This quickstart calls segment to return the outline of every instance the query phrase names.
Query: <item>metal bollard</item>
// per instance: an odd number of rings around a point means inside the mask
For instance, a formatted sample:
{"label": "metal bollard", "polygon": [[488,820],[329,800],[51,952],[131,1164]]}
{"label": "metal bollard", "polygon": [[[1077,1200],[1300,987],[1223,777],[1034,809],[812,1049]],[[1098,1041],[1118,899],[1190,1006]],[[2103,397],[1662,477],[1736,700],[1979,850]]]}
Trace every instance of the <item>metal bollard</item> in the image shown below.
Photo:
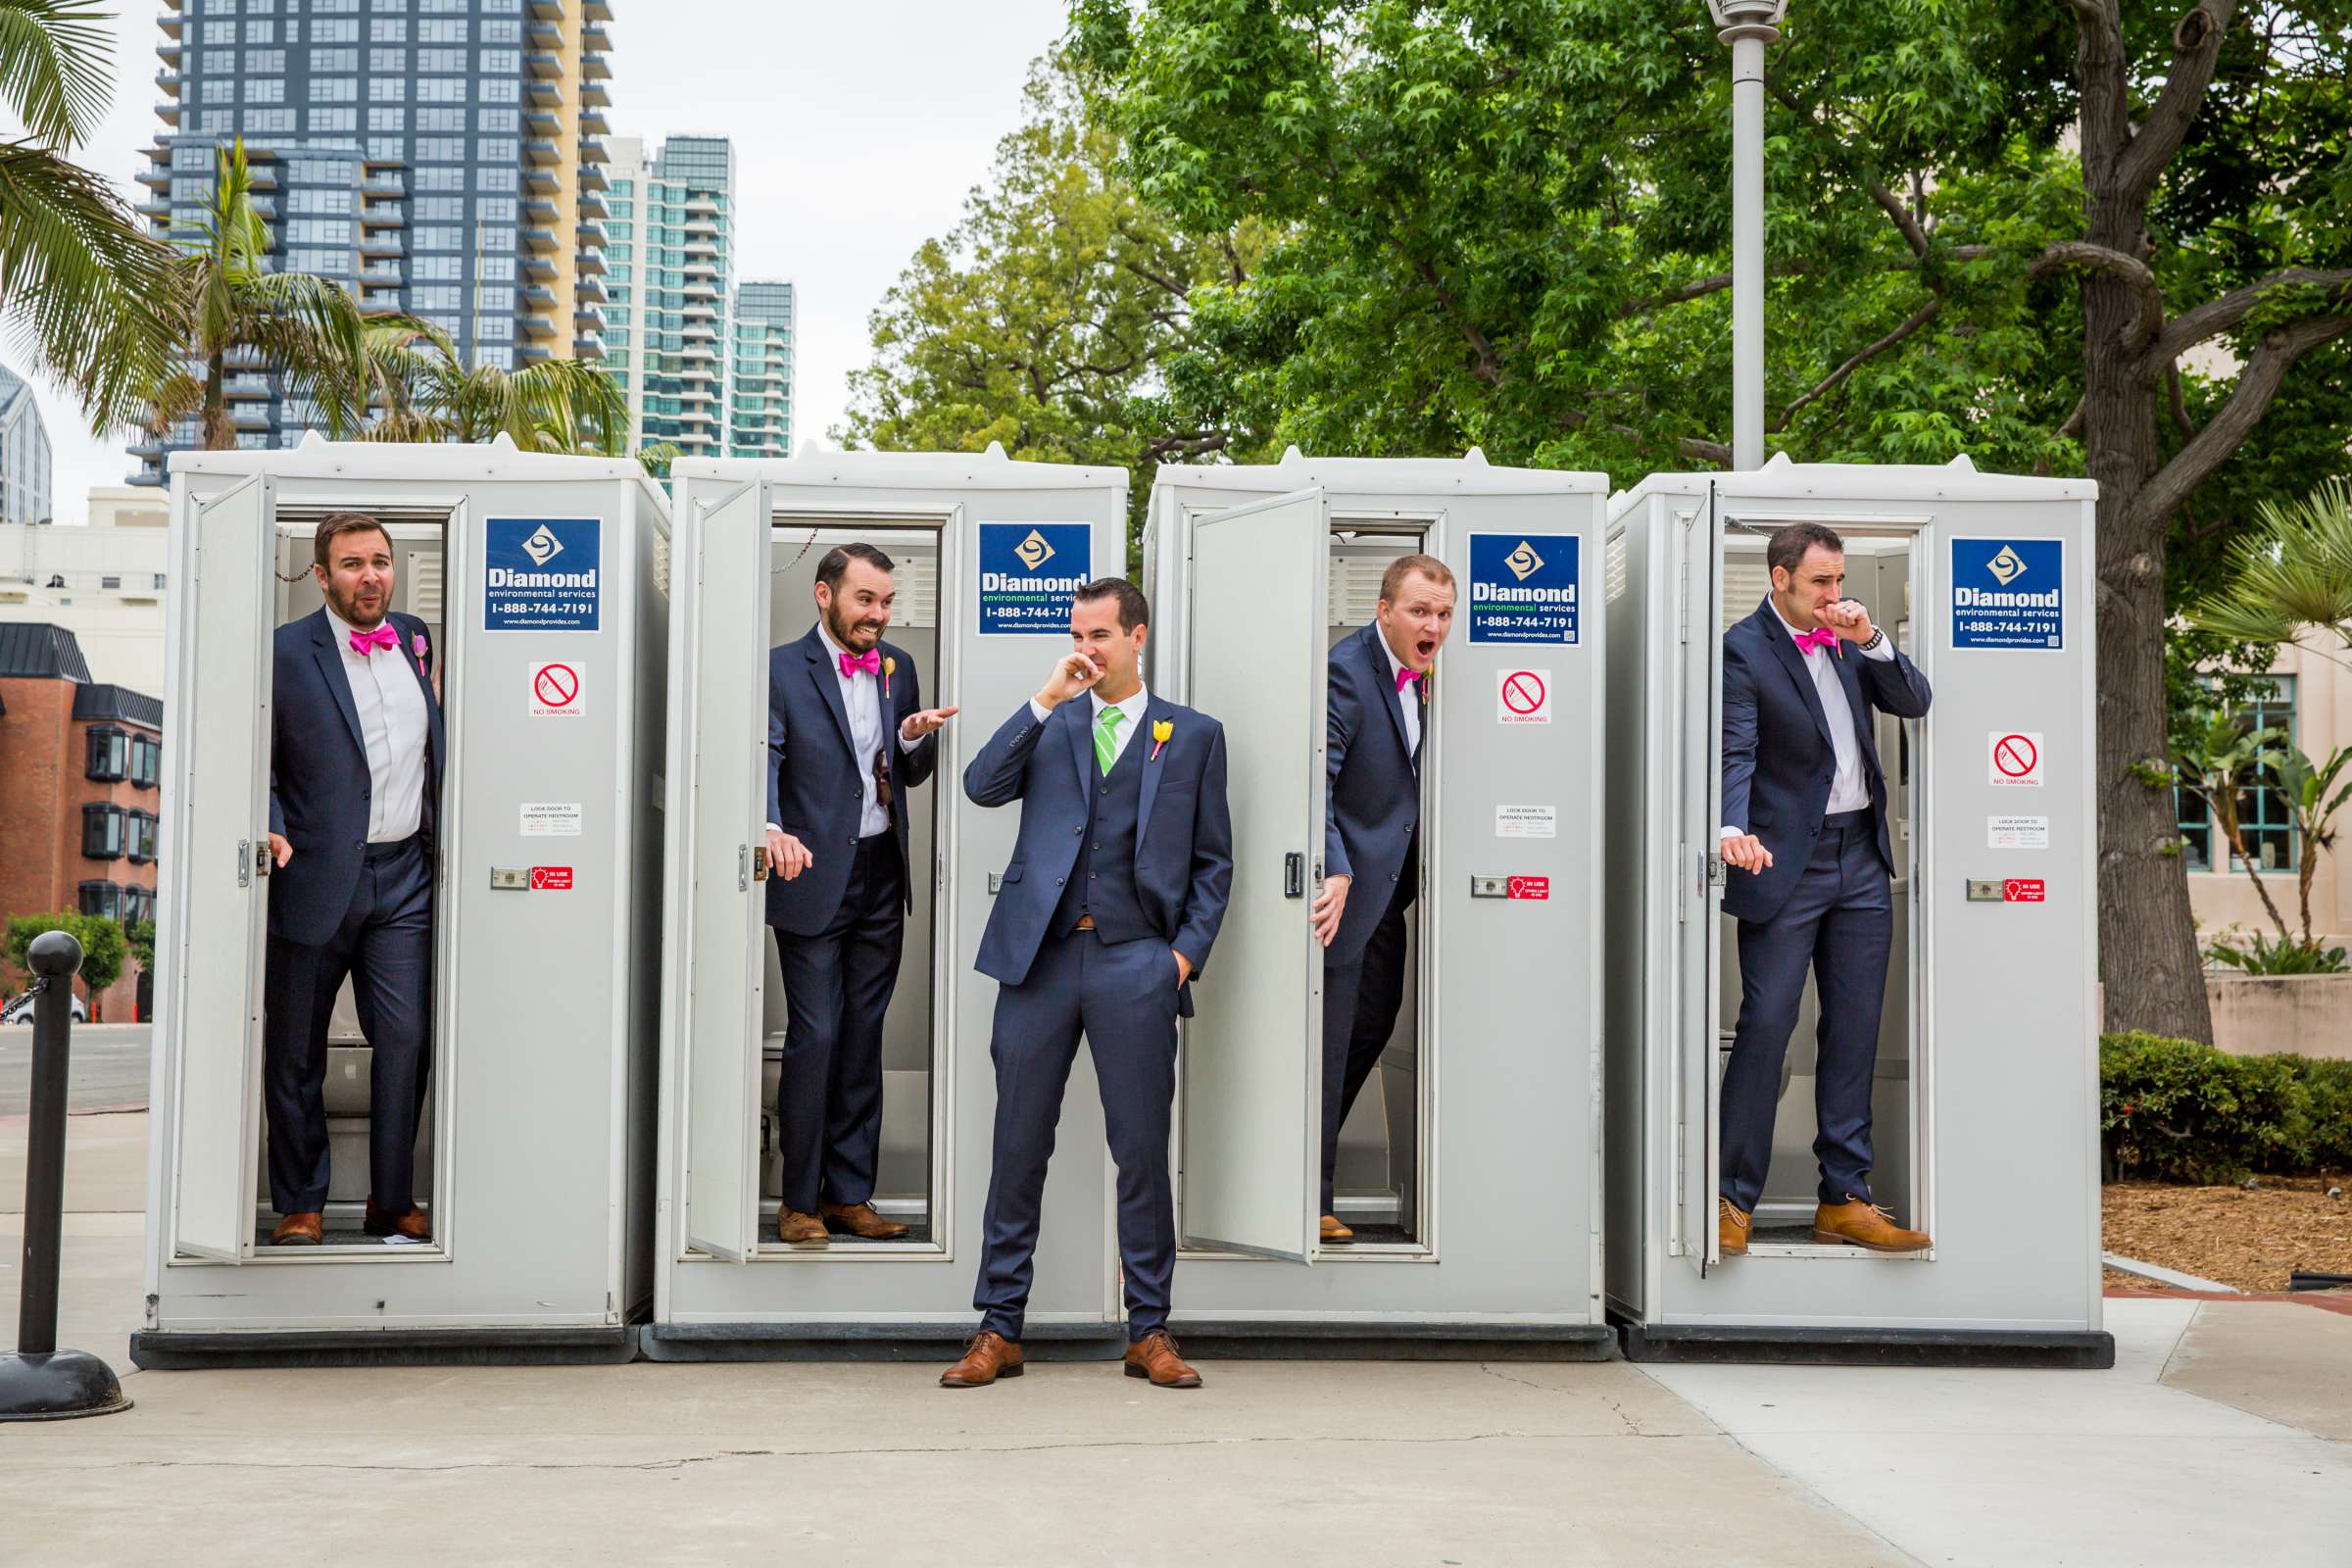
{"label": "metal bollard", "polygon": [[103,1359],[80,1350],[56,1350],[57,1302],[60,1275],[73,993],[71,983],[83,957],[79,942],[69,933],[52,931],[35,938],[27,954],[36,988],[25,1185],[24,1261],[17,1351],[0,1356],[0,1421],[63,1419],[108,1413],[130,1407],[113,1371]]}

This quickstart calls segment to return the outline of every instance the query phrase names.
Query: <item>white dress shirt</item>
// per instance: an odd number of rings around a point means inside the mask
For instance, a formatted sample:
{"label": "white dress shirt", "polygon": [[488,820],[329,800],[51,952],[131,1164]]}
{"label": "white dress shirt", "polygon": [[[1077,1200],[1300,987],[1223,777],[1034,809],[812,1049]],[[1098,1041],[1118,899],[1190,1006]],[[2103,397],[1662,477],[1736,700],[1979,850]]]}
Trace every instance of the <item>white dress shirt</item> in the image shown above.
{"label": "white dress shirt", "polygon": [[329,608],[325,611],[353,701],[370,775],[368,840],[371,843],[397,842],[418,832],[421,822],[429,714],[414,662],[416,654],[407,634],[387,619],[400,638],[393,647],[363,654],[351,647],[352,626]]}
{"label": "white dress shirt", "polygon": [[1389,670],[1389,681],[1394,694],[1392,698],[1401,712],[1408,757],[1416,758],[1421,738],[1421,717],[1422,694],[1418,682],[1396,687],[1396,678],[1406,667],[1394,652],[1385,636],[1376,631],[1374,639],[1386,657]]}
{"label": "white dress shirt", "polygon": [[[1138,689],[1126,699],[1116,704],[1106,705],[1097,692],[1087,693],[1091,701],[1089,715],[1091,747],[1093,731],[1100,726],[1102,710],[1106,706],[1117,707],[1125,716],[1114,733],[1112,762],[1114,766],[1138,729],[1142,728],[1148,709],[1148,690],[1139,683]],[[1042,725],[1049,717],[1051,712],[1032,697],[1029,706],[1033,715]]]}
{"label": "white dress shirt", "polygon": [[[1868,808],[1871,800],[1864,774],[1856,723],[1841,681],[1831,662],[1838,656],[1836,647],[1813,652],[1798,650],[1820,699],[1831,735],[1836,766],[1825,814],[1836,814]],[[1884,628],[1873,628],[1881,634],[1878,647],[1863,656],[1880,662],[1893,659],[1892,639],[1884,637]],[[1780,616],[1776,607],[1773,614],[1792,641],[1803,634]],[[1740,830],[1725,826],[1719,836],[1739,836]]]}
{"label": "white dress shirt", "polygon": [[[842,674],[841,658],[845,653],[820,618],[817,627],[837,681],[851,728],[853,758],[862,778],[859,837],[866,839],[889,829],[890,815],[873,784],[874,761],[883,745],[883,720],[879,676],[859,670],[853,674]],[[902,733],[898,741],[901,756],[919,743],[906,741]],[[767,823],[769,831],[781,831],[779,823]]]}

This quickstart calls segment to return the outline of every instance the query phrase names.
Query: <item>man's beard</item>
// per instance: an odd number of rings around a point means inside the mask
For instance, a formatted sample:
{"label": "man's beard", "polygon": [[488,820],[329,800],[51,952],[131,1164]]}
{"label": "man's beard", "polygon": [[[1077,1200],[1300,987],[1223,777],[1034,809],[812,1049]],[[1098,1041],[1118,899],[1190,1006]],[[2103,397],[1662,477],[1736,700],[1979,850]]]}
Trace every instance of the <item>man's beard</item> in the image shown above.
{"label": "man's beard", "polygon": [[[843,619],[834,610],[828,609],[824,616],[828,630],[836,643],[846,651],[860,651],[855,635],[858,623]],[[873,644],[878,646],[882,629],[876,627],[873,632]]]}
{"label": "man's beard", "polygon": [[325,589],[325,596],[330,607],[339,617],[356,630],[372,631],[388,614],[391,590],[387,585],[381,600],[384,609],[372,618],[363,620],[354,601],[339,593],[330,582]]}

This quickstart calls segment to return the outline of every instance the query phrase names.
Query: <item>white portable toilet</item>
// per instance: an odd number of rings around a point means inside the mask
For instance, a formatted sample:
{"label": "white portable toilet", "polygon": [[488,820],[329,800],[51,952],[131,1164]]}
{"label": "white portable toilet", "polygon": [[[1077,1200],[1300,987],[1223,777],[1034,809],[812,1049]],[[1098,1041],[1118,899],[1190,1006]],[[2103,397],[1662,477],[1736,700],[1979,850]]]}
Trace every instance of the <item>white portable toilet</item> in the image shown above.
{"label": "white portable toilet", "polygon": [[[631,461],[517,452],[505,437],[485,446],[329,443],[314,434],[295,450],[182,452],[172,457],[164,816],[144,1318],[130,1350],[140,1367],[399,1360],[627,1360],[651,1282],[651,1086],[656,1052],[667,521],[662,495]],[[368,1055],[345,995],[330,1026],[325,1096],[333,1172],[322,1246],[270,1247],[262,1092],[273,631],[322,603],[309,568],[318,520],[347,510],[382,519],[398,558],[395,608],[424,619],[438,652],[446,752],[438,815],[433,1041],[416,1191],[433,1223],[429,1245],[387,1246],[360,1229],[368,1182]]]}
{"label": "white portable toilet", "polygon": [[[1309,459],[1293,449],[1275,466],[1161,466],[1153,486],[1145,541],[1146,588],[1154,605],[1150,685],[1221,720],[1227,738],[1235,853],[1232,905],[1181,1037],[1175,1156],[1179,1244],[1172,1325],[1187,1349],[1208,1354],[1599,1357],[1611,1343],[1601,1302],[1601,922],[1615,896],[1602,886],[1601,739],[1604,606],[1592,596],[1607,481],[1602,474],[1492,467],[1476,450],[1459,460]],[[1438,659],[1421,764],[1420,890],[1409,924],[1405,1001],[1382,1060],[1342,1129],[1334,1203],[1355,1242],[1324,1248],[1319,1233],[1323,953],[1308,924],[1325,844],[1328,650],[1373,619],[1384,568],[1411,552],[1439,557],[1457,578],[1455,624]]]}
{"label": "white portable toilet", "polygon": [[[1604,575],[1608,608],[1608,1046],[1609,1304],[1630,1358],[2110,1366],[2113,1341],[2101,1328],[2097,1072],[2093,482],[1978,473],[1965,457],[1941,467],[1799,465],[1780,456],[1757,471],[1652,475],[1610,501]],[[1721,913],[1721,640],[1769,591],[1765,541],[1788,522],[1822,522],[1844,538],[1848,595],[1861,600],[1933,686],[1924,720],[1878,717],[1877,748],[1887,776],[1895,929],[1874,1089],[1874,1197],[1934,1240],[1926,1252],[1887,1254],[1812,1242],[1815,1004],[1810,985],[1784,1069],[1772,1154],[1746,1255],[1724,1260],[1717,1247],[1719,1088],[1740,1002],[1735,921]]]}
{"label": "white portable toilet", "polygon": [[[1012,462],[993,443],[984,455],[815,451],[791,460],[683,460],[674,466],[679,532],[671,635],[667,851],[655,1311],[640,1340],[653,1360],[953,1354],[978,1324],[973,1296],[991,1157],[995,1082],[989,1048],[997,986],[971,964],[1018,823],[1018,808],[980,809],[963,796],[965,762],[1067,654],[1074,588],[1127,570],[1127,476],[1124,469]],[[813,574],[830,548],[862,540],[893,559],[898,599],[886,639],[908,652],[925,708],[961,708],[939,735],[935,776],[909,791],[911,898],[898,985],[885,1022],[883,1121],[875,1207],[910,1230],[890,1243],[836,1236],[821,1250],[783,1247],[774,1237],[781,1177],[774,1116],[786,1011],[763,888],[769,654],[814,625]],[[1110,1209],[1111,1170],[1090,1059],[1082,1053],[1065,1091],[1026,1325],[1030,1352],[1116,1355],[1125,1344]]]}

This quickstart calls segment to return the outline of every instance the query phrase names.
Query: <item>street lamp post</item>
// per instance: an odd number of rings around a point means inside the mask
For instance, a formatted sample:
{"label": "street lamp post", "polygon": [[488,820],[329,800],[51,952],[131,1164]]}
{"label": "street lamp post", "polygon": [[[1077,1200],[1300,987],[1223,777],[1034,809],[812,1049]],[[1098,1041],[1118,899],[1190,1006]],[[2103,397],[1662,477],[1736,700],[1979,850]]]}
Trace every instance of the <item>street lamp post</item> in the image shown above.
{"label": "street lamp post", "polygon": [[1707,0],[1720,39],[1731,48],[1733,68],[1733,312],[1734,316],[1733,448],[1735,469],[1759,468],[1764,460],[1764,102],[1766,46],[1778,41],[1788,0]]}

